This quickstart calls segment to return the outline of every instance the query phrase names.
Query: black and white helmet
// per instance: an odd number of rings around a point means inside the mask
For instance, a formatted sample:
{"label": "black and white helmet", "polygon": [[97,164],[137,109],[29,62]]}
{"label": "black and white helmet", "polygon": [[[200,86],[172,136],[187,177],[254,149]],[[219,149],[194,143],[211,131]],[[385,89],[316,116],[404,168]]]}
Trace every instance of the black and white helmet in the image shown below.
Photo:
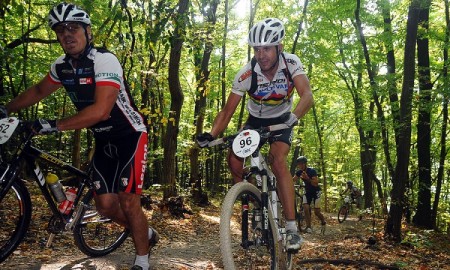
{"label": "black and white helmet", "polygon": [[65,22],[78,22],[82,23],[86,25],[90,25],[91,23],[89,15],[82,9],[74,4],[60,3],[49,12],[48,21],[49,26],[53,29],[57,24]]}
{"label": "black and white helmet", "polygon": [[307,158],[304,156],[299,156],[297,159],[297,163],[302,163],[306,164],[307,162]]}
{"label": "black and white helmet", "polygon": [[266,18],[253,26],[250,31],[248,37],[248,42],[251,47],[264,46],[273,46],[278,45],[282,41],[285,36],[285,29],[283,23],[279,19],[273,18]]}

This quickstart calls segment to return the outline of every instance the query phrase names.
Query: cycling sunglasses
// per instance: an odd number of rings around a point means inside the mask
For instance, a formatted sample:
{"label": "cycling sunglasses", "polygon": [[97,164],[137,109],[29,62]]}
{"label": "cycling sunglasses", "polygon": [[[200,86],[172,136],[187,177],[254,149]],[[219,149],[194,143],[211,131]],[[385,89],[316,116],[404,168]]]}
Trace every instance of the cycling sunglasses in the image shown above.
{"label": "cycling sunglasses", "polygon": [[56,34],[63,34],[66,29],[71,33],[75,33],[81,28],[82,28],[81,24],[74,22],[70,22],[68,23],[61,23],[54,27],[53,31],[54,30]]}

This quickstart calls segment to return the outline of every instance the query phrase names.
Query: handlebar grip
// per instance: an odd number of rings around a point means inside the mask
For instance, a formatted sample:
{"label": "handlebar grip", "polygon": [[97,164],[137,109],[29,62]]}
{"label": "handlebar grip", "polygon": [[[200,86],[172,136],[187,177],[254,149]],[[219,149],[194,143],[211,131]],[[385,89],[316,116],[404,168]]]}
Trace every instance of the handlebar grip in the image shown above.
{"label": "handlebar grip", "polygon": [[211,140],[208,144],[208,147],[211,147],[222,144],[226,141],[224,138],[220,138],[216,139],[212,141]]}

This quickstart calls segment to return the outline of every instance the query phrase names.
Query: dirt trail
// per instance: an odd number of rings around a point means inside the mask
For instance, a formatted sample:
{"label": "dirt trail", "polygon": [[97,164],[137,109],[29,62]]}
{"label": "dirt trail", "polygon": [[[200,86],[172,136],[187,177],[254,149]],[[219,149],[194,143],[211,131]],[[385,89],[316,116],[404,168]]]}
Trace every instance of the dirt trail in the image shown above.
{"label": "dirt trail", "polygon": [[[406,246],[398,245],[394,246],[381,240],[371,247],[367,243],[368,237],[373,234],[379,238],[381,234],[383,221],[377,221],[375,230],[369,216],[360,221],[353,217],[341,224],[338,223],[334,214],[325,214],[328,224],[324,235],[320,235],[320,226],[314,217],[313,234],[303,234],[305,241],[301,251],[294,258],[294,269],[381,269],[371,263],[390,265],[399,264],[401,269],[449,269],[450,261],[449,246],[448,241],[436,240],[441,246],[437,246],[433,249],[429,246]],[[210,206],[205,208],[194,210],[194,214],[183,219],[175,219],[163,211],[148,211],[152,225],[160,232],[161,238],[160,243],[156,246],[151,255],[150,263],[153,270],[179,270],[204,269],[209,270],[222,269],[218,238],[219,224],[219,206]],[[45,226],[34,222],[25,242],[21,245],[17,252],[0,265],[0,269],[54,270],[61,269],[92,270],[96,269],[107,270],[128,270],[134,259],[134,248],[129,238],[122,247],[112,254],[101,258],[89,258],[82,254],[72,243],[71,235],[62,235],[57,237],[52,248],[45,248],[41,239],[46,237]],[[342,260],[348,264],[338,265],[335,260]],[[334,261],[333,265],[315,259]],[[310,263],[304,262],[311,259]],[[430,237],[425,240],[430,241]]]}

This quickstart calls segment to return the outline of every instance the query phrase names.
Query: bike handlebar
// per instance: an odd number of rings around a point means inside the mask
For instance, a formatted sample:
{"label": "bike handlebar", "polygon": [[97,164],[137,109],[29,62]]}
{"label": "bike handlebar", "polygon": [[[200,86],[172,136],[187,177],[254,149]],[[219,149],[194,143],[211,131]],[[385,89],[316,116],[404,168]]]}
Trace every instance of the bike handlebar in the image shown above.
{"label": "bike handlebar", "polygon": [[[280,130],[286,129],[292,127],[284,123],[280,123],[282,124],[277,124],[265,127],[263,127],[256,129],[252,129],[254,130],[261,134],[268,133]],[[209,142],[207,146],[207,147],[211,147],[219,145],[226,143],[232,142],[234,139],[242,130],[241,130],[236,133],[231,135],[222,137]]]}

